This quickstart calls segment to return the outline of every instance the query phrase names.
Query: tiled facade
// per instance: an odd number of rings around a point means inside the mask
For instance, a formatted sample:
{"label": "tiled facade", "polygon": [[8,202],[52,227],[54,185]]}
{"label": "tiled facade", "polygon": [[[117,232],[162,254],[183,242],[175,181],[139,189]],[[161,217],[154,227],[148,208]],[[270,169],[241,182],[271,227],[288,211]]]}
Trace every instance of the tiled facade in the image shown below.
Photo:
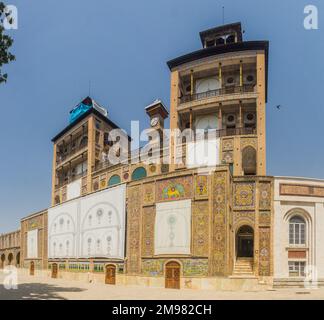
{"label": "tiled facade", "polygon": [[[195,132],[213,130],[216,134],[213,152],[217,161],[212,170],[188,165],[189,143],[178,142],[172,135],[167,146],[167,157],[171,160],[169,164],[153,163],[110,164],[106,156],[112,146],[107,138],[111,130],[119,127],[107,117],[106,111],[88,96],[72,112],[73,121],[52,140],[54,147],[52,178],[52,206],[47,210],[33,214],[21,220],[21,266],[33,274],[37,271],[48,276],[107,283],[179,288],[208,289],[248,288],[247,283],[254,285],[271,284],[274,278],[289,278],[289,270],[301,266],[289,264],[289,260],[298,262],[311,256],[313,247],[288,249],[287,260],[284,244],[288,233],[286,229],[282,229],[281,212],[284,201],[293,201],[288,197],[298,197],[320,212],[322,204],[313,199],[324,199],[322,184],[288,183],[266,175],[265,109],[267,97],[268,41],[243,41],[240,23],[236,23],[204,31],[200,33],[203,49],[169,61],[170,75],[170,114],[160,100],[146,107],[152,129],[156,129],[162,137],[165,119],[170,115],[170,130],[190,129]],[[125,157],[132,159],[135,155],[128,153]],[[316,240],[320,239],[320,232],[316,231]],[[321,254],[317,254],[318,261],[322,261]]]}

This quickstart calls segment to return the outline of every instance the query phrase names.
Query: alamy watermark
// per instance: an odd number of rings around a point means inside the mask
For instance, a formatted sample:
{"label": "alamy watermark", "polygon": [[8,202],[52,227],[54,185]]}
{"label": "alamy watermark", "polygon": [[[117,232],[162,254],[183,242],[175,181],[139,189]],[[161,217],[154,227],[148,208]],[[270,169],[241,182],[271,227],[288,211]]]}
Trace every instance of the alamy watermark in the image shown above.
{"label": "alamy watermark", "polygon": [[16,6],[12,5],[6,5],[4,8],[3,14],[3,18],[0,22],[1,25],[2,23],[3,28],[7,30],[17,30],[18,28],[18,10]]}
{"label": "alamy watermark", "polygon": [[2,271],[5,275],[4,279],[3,280],[3,287],[8,290],[10,290],[14,289],[14,290],[18,289],[18,271],[16,267],[11,265],[7,266],[5,266],[2,270]]}
{"label": "alamy watermark", "polygon": [[318,28],[318,8],[314,5],[308,5],[304,7],[304,14],[306,14],[306,15],[304,19],[304,28],[307,30],[317,30]]}

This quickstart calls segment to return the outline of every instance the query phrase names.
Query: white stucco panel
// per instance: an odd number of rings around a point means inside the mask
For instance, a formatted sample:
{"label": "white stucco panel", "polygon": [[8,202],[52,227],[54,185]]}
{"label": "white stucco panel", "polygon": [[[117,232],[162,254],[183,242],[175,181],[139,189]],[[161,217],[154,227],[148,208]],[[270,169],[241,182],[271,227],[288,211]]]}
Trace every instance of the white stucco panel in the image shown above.
{"label": "white stucco panel", "polygon": [[190,254],[191,228],[191,200],[183,200],[179,201],[161,203],[156,204],[155,236],[155,254]]}
{"label": "white stucco panel", "polygon": [[75,199],[77,200],[70,201],[58,206],[48,209],[48,254],[49,258],[64,258],[62,257],[74,258],[78,257],[78,221],[79,199]]}
{"label": "white stucco panel", "polygon": [[27,258],[38,258],[38,229],[36,229],[27,232]]}
{"label": "white stucco panel", "polygon": [[83,257],[95,257],[124,258],[125,230],[126,185],[121,185],[116,187],[107,189],[88,196],[81,199],[80,230],[80,255]]}

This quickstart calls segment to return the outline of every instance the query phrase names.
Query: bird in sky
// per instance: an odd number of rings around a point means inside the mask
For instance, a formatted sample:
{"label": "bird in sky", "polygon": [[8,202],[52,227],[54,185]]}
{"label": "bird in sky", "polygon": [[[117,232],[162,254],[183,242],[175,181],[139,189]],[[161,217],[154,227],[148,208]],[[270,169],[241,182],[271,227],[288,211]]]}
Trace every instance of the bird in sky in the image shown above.
{"label": "bird in sky", "polygon": [[277,105],[276,107],[279,111],[280,110],[282,106],[281,105]]}

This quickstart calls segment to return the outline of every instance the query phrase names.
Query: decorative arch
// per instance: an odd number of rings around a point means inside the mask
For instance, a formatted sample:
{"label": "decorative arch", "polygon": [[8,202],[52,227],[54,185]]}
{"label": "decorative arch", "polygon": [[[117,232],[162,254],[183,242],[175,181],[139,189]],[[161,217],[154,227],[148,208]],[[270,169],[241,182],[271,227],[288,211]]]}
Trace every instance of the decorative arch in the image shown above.
{"label": "decorative arch", "polygon": [[[53,229],[55,224],[58,225],[60,224],[58,223],[61,218],[68,217],[70,222],[70,226],[72,222],[72,230],[68,232],[71,233],[75,232],[75,223],[73,218],[69,213],[65,212],[60,214],[53,220],[49,229],[50,230],[50,234],[53,235]],[[55,233],[58,234],[60,233]]]}
{"label": "decorative arch", "polygon": [[253,258],[254,254],[254,229],[251,225],[247,224],[242,224],[236,228],[235,237],[236,253],[236,257],[239,258]]}
{"label": "decorative arch", "polygon": [[108,182],[108,186],[112,186],[118,184],[122,183],[121,182],[121,179],[119,175],[116,174],[116,175],[111,176]]}
{"label": "decorative arch", "polygon": [[12,265],[11,264],[13,260],[13,258],[14,258],[12,253],[9,253],[8,258],[8,265]]}
{"label": "decorative arch", "polygon": [[303,217],[306,221],[306,222],[310,224],[312,221],[311,214],[310,216],[309,212],[304,209],[299,207],[296,207],[289,210],[285,213],[284,218],[283,218],[285,222],[288,222],[292,217],[296,215],[299,216]]}
{"label": "decorative arch", "polygon": [[132,174],[132,180],[135,181],[140,180],[147,177],[147,173],[145,168],[143,167],[139,167],[135,169]]}
{"label": "decorative arch", "polygon": [[4,253],[1,255],[0,264],[1,269],[5,268],[4,267],[6,257]]}
{"label": "decorative arch", "polygon": [[[283,219],[287,226],[286,231],[287,229],[287,233],[288,241],[289,245],[295,245],[310,246],[310,242],[311,236],[310,238],[312,227],[312,219],[310,214],[305,209],[298,207],[290,209],[284,216]],[[296,229],[298,228],[299,239],[300,241],[295,242]],[[297,219],[300,219],[300,226],[298,222],[297,224]],[[304,226],[301,225],[301,221],[304,221]],[[300,234],[303,233],[303,236]]]}
{"label": "decorative arch", "polygon": [[256,166],[257,168],[257,153],[255,148],[249,145],[250,146],[246,146],[242,151],[242,168],[244,175],[256,175],[257,173]]}

